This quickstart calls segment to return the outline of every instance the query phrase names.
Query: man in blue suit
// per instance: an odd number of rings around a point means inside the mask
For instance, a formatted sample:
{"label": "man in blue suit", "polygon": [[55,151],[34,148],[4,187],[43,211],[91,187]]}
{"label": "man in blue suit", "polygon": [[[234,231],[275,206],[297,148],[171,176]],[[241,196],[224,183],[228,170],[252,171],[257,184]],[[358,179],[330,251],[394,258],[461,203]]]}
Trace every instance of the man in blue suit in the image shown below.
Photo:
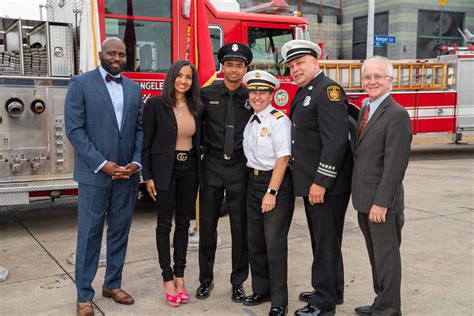
{"label": "man in blue suit", "polygon": [[75,273],[77,293],[77,315],[94,315],[92,302],[95,292],[91,285],[97,271],[105,218],[107,218],[107,263],[104,283],[102,289],[102,295],[122,304],[133,304],[134,300],[130,295],[121,289],[122,274],[132,216],[135,204],[139,174],[143,134],[142,123],[143,103],[140,87],[135,83],[120,75],[126,63],[126,46],[120,38],[108,38],[103,42],[99,56],[101,65],[96,69],[71,78],[65,104],[65,122],[67,136],[75,150],[74,178],[79,184],[78,211],[78,226]]}

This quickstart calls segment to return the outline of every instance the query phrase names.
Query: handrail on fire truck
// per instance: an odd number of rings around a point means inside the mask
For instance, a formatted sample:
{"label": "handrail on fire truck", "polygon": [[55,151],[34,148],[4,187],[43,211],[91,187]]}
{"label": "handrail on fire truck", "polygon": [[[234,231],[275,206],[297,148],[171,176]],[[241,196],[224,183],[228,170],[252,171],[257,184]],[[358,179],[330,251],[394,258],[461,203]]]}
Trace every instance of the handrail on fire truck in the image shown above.
{"label": "handrail on fire truck", "polygon": [[[393,90],[438,90],[447,88],[447,64],[433,60],[402,61],[393,62],[394,71]],[[320,60],[319,65],[326,75],[337,82],[347,91],[363,91],[361,67],[363,61],[359,60]],[[273,63],[254,63],[249,66],[253,69],[257,69],[266,70],[274,73],[277,66]],[[276,75],[289,75],[289,70],[282,62],[279,71]]]}

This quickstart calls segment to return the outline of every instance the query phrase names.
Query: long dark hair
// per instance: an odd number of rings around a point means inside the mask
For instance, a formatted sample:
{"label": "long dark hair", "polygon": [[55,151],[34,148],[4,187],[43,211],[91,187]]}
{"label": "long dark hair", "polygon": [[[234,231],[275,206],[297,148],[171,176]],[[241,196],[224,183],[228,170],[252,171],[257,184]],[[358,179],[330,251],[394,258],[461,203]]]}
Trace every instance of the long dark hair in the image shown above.
{"label": "long dark hair", "polygon": [[182,67],[187,66],[191,67],[192,73],[192,83],[190,88],[185,94],[186,102],[190,112],[194,115],[201,112],[203,108],[203,104],[201,100],[200,93],[200,88],[197,70],[193,64],[186,60],[178,60],[170,66],[168,71],[164,82],[162,94],[161,95],[162,99],[166,105],[172,107],[175,105],[176,101],[175,91],[174,87],[175,81]]}

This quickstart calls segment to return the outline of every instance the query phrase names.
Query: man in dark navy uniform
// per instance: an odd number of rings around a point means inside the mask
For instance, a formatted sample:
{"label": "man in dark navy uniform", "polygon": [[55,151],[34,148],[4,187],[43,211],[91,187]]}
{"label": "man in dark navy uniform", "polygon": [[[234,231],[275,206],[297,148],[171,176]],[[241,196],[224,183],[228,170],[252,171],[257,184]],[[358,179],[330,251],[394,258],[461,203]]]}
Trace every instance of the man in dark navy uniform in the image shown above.
{"label": "man in dark navy uniform", "polygon": [[339,85],[324,75],[318,64],[317,58],[322,54],[319,46],[311,42],[302,40],[293,40],[282,46],[282,55],[290,69],[290,73],[299,88],[291,105],[292,135],[292,158],[291,163],[295,196],[303,196],[306,215],[310,232],[313,253],[312,278],[313,291],[301,299],[308,299],[309,303],[303,308],[297,310],[294,315],[319,315],[334,314],[336,303],[343,303],[343,266],[341,248],[344,220],[350,195],[352,164],[352,157],[349,134],[349,120],[345,93]]}
{"label": "man in dark navy uniform", "polygon": [[246,188],[248,180],[248,170],[243,150],[243,131],[253,111],[248,102],[248,91],[242,84],[242,80],[252,59],[252,52],[247,46],[240,43],[230,43],[223,46],[218,53],[218,58],[221,63],[224,76],[223,82],[206,87],[201,92],[203,102],[205,106],[203,114],[203,127],[202,144],[204,148],[204,157],[202,163],[202,176],[200,194],[200,236],[199,247],[200,285],[196,293],[197,299],[205,299],[209,297],[213,287],[213,269],[216,251],[217,227],[221,205],[225,194],[230,220],[232,243],[232,269],[230,280],[232,287],[232,301],[239,303],[243,301],[245,294],[242,284],[248,278],[249,266],[246,221]]}

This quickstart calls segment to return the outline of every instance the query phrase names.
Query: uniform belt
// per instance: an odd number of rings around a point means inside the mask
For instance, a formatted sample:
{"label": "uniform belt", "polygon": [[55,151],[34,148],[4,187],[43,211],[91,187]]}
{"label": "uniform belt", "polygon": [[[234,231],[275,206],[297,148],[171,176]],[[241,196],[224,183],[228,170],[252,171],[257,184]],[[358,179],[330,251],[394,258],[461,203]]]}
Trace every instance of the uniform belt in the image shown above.
{"label": "uniform belt", "polygon": [[175,156],[177,161],[183,162],[194,157],[195,152],[194,148],[188,151],[181,151],[179,150],[175,151]]}
{"label": "uniform belt", "polygon": [[274,170],[264,171],[252,168],[250,168],[251,172],[254,176],[265,176],[272,175],[273,171]]}
{"label": "uniform belt", "polygon": [[244,153],[243,150],[239,150],[235,151],[234,152],[231,156],[228,156],[223,153],[223,151],[220,151],[212,149],[206,149],[205,152],[208,155],[215,158],[222,158],[226,160],[229,160],[235,158],[240,158],[244,157]]}

